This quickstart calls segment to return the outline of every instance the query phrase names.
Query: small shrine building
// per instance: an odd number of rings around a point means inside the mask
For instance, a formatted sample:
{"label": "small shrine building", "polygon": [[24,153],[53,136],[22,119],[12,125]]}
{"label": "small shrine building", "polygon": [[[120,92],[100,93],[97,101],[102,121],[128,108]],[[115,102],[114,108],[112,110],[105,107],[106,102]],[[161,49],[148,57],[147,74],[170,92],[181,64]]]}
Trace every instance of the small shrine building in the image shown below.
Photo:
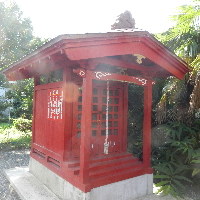
{"label": "small shrine building", "polygon": [[[104,33],[72,34],[58,36],[7,68],[3,72],[9,80],[13,81],[23,79],[34,78],[34,97],[32,134],[33,134],[30,157],[30,171],[59,197],[63,199],[119,199],[126,199],[135,198],[152,193],[153,181],[152,169],[150,165],[151,153],[151,117],[152,87],[155,82],[155,78],[173,76],[182,79],[189,70],[187,64],[169,50],[146,31],[126,30]],[[144,87],[144,109],[143,132],[143,159],[140,160],[127,152],[127,123],[128,101],[128,84],[136,84]]]}

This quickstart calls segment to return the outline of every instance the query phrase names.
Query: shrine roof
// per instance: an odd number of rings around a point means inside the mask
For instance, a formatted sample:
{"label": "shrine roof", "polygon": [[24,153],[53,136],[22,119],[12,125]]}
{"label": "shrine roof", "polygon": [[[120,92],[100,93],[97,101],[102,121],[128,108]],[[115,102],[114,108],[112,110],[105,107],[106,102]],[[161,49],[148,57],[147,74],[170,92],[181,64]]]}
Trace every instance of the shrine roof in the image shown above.
{"label": "shrine roof", "polygon": [[[89,60],[94,62],[101,63],[123,67],[127,66],[131,68],[132,63],[140,72],[140,68],[148,68],[149,71],[155,71],[154,78],[160,77],[175,76],[180,79],[182,79],[185,73],[190,72],[189,66],[180,58],[173,53],[157,40],[148,32],[134,29],[135,30],[114,31],[103,33],[70,34],[61,35],[51,40],[34,51],[8,67],[2,71],[9,80],[18,80],[32,77],[36,74],[37,68],[39,68],[43,65],[64,65],[66,66],[73,65],[78,61],[85,60]],[[136,61],[139,58],[141,62]]]}

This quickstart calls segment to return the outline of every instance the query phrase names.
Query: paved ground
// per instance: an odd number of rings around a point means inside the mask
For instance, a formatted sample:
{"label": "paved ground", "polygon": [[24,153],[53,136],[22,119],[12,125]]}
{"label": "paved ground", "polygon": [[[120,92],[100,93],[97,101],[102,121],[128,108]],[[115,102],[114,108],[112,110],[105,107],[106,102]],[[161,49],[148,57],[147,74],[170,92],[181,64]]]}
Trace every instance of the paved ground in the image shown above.
{"label": "paved ground", "polygon": [[4,151],[0,150],[0,199],[3,200],[21,200],[18,195],[13,189],[10,185],[9,181],[6,178],[3,173],[3,169],[7,169],[17,167],[23,166],[27,166],[29,162],[29,151],[27,150],[22,150],[8,151]]}
{"label": "paved ground", "polygon": [[[0,200],[21,200],[17,193],[14,191],[9,182],[4,175],[3,170],[3,169],[7,169],[24,166],[28,166],[29,162],[29,150],[20,150],[4,151],[0,150]],[[200,192],[198,194],[198,192],[200,189],[200,188],[196,188],[196,190],[193,190],[194,187],[190,186],[192,187],[187,188],[188,192],[188,196],[190,197],[190,200],[200,200]],[[136,199],[139,200],[172,200],[175,199],[170,196],[164,197],[157,195],[151,195],[149,196]],[[189,200],[189,198],[186,199]]]}

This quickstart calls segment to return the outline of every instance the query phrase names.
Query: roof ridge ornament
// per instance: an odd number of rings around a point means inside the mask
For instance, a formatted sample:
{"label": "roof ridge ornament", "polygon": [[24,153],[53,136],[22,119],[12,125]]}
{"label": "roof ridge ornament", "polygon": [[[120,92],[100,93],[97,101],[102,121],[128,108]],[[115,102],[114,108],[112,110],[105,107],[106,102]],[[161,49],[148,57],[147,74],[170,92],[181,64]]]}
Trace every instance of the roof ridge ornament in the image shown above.
{"label": "roof ridge ornament", "polygon": [[135,20],[136,19],[132,18],[132,16],[131,12],[126,10],[125,12],[120,14],[116,20],[116,22],[112,25],[111,26],[111,30],[120,29],[134,29],[135,27]]}

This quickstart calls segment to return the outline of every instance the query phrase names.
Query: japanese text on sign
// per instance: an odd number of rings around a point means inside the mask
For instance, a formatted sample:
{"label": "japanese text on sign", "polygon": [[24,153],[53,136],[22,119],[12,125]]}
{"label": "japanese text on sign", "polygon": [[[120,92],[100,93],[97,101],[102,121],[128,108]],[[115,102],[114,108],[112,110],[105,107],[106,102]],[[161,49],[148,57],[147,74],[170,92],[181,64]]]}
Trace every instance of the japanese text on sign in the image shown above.
{"label": "japanese text on sign", "polygon": [[62,120],[62,112],[63,96],[63,90],[59,89],[49,89],[48,92],[48,117],[47,117],[48,119],[57,120]]}

